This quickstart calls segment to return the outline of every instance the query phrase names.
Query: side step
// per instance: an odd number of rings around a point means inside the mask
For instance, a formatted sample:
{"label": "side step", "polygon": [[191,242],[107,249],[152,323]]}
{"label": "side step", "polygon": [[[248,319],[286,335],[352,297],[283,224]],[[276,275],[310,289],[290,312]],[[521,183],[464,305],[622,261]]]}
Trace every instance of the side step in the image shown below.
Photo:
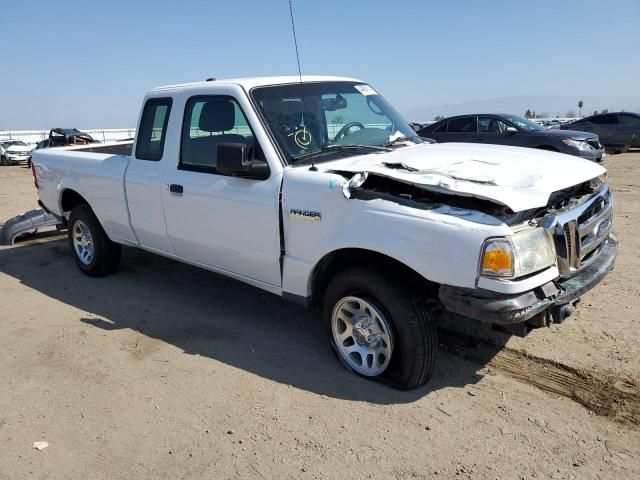
{"label": "side step", "polygon": [[64,225],[63,221],[57,217],[47,212],[42,208],[38,208],[24,213],[8,220],[0,230],[0,245],[12,245],[18,237],[29,234],[34,234],[40,228],[51,226],[60,226],[61,229]]}

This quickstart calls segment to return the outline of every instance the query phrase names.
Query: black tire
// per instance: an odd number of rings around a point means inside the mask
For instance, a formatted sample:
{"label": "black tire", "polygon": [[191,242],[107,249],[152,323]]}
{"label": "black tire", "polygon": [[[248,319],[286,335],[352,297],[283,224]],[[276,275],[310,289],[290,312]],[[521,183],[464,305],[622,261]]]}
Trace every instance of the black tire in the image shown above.
{"label": "black tire", "polygon": [[8,166],[9,164],[5,156],[0,156],[0,166]]}
{"label": "black tire", "polygon": [[[111,241],[106,234],[92,210],[87,204],[83,204],[76,206],[72,211],[68,223],[68,239],[70,248],[75,261],[80,270],[88,276],[97,277],[104,276],[113,273],[119,268],[121,256],[121,245]],[[81,260],[80,256],[74,244],[74,235],[78,234],[76,226],[85,225],[91,236],[93,251],[92,259],[86,263]]]}
{"label": "black tire", "polygon": [[438,343],[437,336],[436,316],[434,311],[426,300],[392,276],[383,274],[365,267],[354,267],[338,273],[331,281],[324,296],[323,319],[328,327],[331,344],[338,358],[347,369],[357,374],[340,355],[332,333],[332,314],[335,306],[343,297],[356,296],[369,300],[381,309],[391,327],[394,347],[386,370],[377,376],[365,376],[365,378],[379,380],[396,388],[404,390],[414,389],[426,383],[431,377],[435,363]]}

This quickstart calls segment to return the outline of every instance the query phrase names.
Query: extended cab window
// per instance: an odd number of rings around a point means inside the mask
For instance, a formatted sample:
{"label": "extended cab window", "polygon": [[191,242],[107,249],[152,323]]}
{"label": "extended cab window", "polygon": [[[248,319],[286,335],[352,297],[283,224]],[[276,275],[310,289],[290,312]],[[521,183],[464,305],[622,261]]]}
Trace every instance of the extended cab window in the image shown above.
{"label": "extended cab window", "polygon": [[477,131],[476,124],[476,116],[470,117],[464,117],[451,120],[448,123],[448,132],[450,133],[454,132],[459,133],[473,133]]}
{"label": "extended cab window", "polygon": [[189,99],[186,106],[182,132],[180,169],[215,172],[218,146],[222,143],[243,143],[247,145],[254,159],[262,156],[254,146],[254,135],[241,108],[234,98],[226,96],[200,96]]}
{"label": "extended cab window", "polygon": [[144,107],[137,138],[136,149],[136,158],[146,160],[158,161],[162,158],[166,133],[172,102],[172,98],[154,98],[148,100]]}

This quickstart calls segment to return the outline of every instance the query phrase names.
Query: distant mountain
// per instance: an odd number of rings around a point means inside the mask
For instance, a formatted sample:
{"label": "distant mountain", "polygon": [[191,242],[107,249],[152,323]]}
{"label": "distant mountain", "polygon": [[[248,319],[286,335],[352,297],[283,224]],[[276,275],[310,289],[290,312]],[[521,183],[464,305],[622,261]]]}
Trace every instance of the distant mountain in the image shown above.
{"label": "distant mountain", "polygon": [[407,111],[405,117],[410,121],[431,121],[436,115],[448,116],[472,113],[507,113],[523,115],[527,109],[534,111],[538,114],[547,114],[551,117],[559,116],[564,117],[570,109],[577,114],[579,110],[577,106],[578,101],[582,100],[584,104],[582,111],[583,116],[591,115],[595,110],[607,109],[612,112],[621,110],[640,112],[640,97],[603,97],[587,96],[583,97],[573,96],[532,96],[517,96],[485,99],[457,104],[447,104],[428,106]]}

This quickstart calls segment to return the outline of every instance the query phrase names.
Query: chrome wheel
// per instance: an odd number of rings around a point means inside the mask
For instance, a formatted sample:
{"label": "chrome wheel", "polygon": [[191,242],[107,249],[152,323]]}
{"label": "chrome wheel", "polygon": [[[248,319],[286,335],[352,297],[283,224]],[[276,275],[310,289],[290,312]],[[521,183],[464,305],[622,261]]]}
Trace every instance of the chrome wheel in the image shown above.
{"label": "chrome wheel", "polygon": [[390,325],[380,309],[369,301],[353,296],[349,296],[341,299],[337,302],[332,312],[331,325],[333,337],[338,351],[345,362],[355,371],[365,376],[377,376],[384,372],[389,364],[393,349],[393,342]]}
{"label": "chrome wheel", "polygon": [[89,229],[83,221],[77,220],[73,226],[73,245],[78,259],[85,265],[90,265],[94,257],[94,243]]}

